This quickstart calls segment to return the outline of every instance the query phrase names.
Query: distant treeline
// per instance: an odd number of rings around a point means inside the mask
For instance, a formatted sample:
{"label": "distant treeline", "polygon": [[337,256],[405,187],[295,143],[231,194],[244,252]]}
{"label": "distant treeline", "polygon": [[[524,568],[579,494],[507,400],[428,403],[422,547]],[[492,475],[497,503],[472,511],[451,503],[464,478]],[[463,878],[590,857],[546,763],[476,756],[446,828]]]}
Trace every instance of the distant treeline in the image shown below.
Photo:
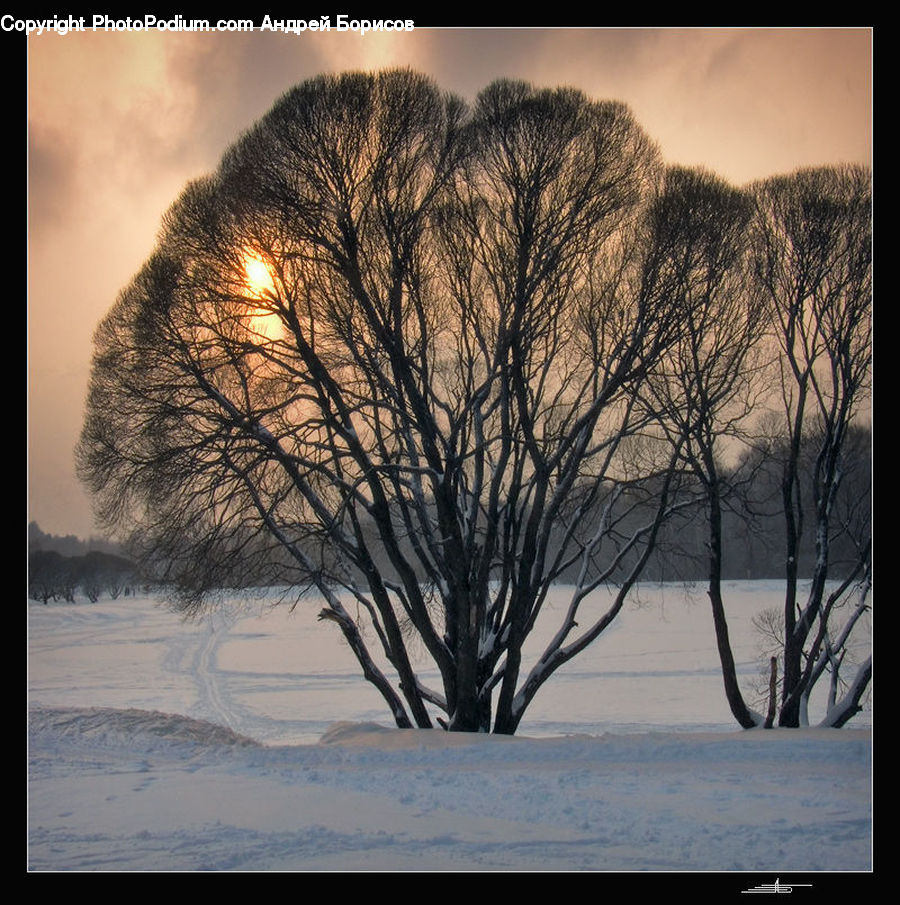
{"label": "distant treeline", "polygon": [[[787,545],[783,481],[783,470],[788,440],[776,436],[745,450],[731,466],[720,463],[723,497],[722,528],[723,579],[785,579]],[[843,576],[859,556],[859,550],[871,531],[871,430],[864,425],[849,429],[843,448],[840,485],[833,504],[827,552],[834,576]],[[706,522],[702,502],[665,523],[641,578],[646,581],[705,581],[708,567]],[[800,477],[793,492],[801,497],[809,520],[799,523],[798,578],[807,579],[813,575],[818,553],[814,529],[814,486],[817,479],[816,444],[808,441],[802,445],[799,463]],[[635,524],[645,517],[638,507],[631,520]],[[690,491],[690,482],[686,482],[681,492]]]}
{"label": "distant treeline", "polygon": [[[727,472],[726,508],[723,514],[723,578],[735,580],[784,578],[785,571],[785,526],[781,479],[784,439],[774,438],[767,446],[746,452]],[[34,521],[28,525],[29,549],[29,598],[39,601],[60,600],[74,602],[78,595],[94,602],[102,596],[116,598],[153,585],[170,584],[165,568],[139,569],[119,546],[101,539],[82,540],[72,535],[62,537],[44,533]],[[836,501],[828,554],[837,574],[841,574],[842,561],[854,562],[860,538],[867,536],[871,515],[871,432],[865,427],[852,428],[846,441],[840,489]],[[690,581],[706,579],[706,533],[701,504],[665,525],[644,571],[644,581]],[[239,571],[228,584],[231,590],[292,582],[287,562],[279,562],[279,551],[261,546],[250,560],[254,565]],[[815,564],[816,544],[812,531],[801,531],[799,578],[810,578]],[[801,457],[802,487],[811,489],[817,465],[811,456]],[[639,503],[622,529],[624,535],[647,516]],[[574,580],[575,574],[562,573],[561,581]],[[390,562],[380,564],[389,573]]]}
{"label": "distant treeline", "polygon": [[114,599],[132,593],[140,582],[137,569],[116,544],[98,539],[82,540],[72,535],[62,537],[44,533],[34,521],[28,525],[29,554],[28,559],[28,597],[46,604],[50,599],[74,602],[79,594],[94,603],[102,596]]}
{"label": "distant treeline", "polygon": [[[785,579],[787,548],[783,477],[788,441],[782,437],[759,438],[730,464],[720,463],[722,501],[722,578],[729,580]],[[833,575],[842,576],[858,559],[860,547],[869,536],[871,520],[871,430],[864,425],[850,428],[843,449],[840,486],[833,504],[828,550]],[[663,524],[642,574],[642,581],[704,581],[708,576],[708,532],[702,489],[687,475],[678,488],[683,498],[694,496],[697,504],[686,508]],[[812,516],[815,483],[817,476],[815,429],[809,429],[810,438],[803,444],[798,464],[800,478],[792,493],[799,494],[810,516],[806,524],[799,523],[798,578],[811,579],[818,554]],[[620,520],[615,531],[608,531],[608,548],[599,554],[608,558],[616,554],[616,538],[623,544],[641,524],[646,523],[652,516],[658,490],[650,480],[626,492],[633,498],[630,513]],[[398,580],[387,557],[373,553],[374,560],[392,580]],[[621,577],[642,552],[638,547],[612,577]],[[559,576],[562,583],[577,581],[578,563]],[[585,516],[584,543],[596,526],[597,516]],[[363,524],[363,530],[372,533],[371,550],[378,550],[375,526]],[[602,509],[605,501],[602,492],[597,494],[597,510]],[[558,550],[558,541],[551,535],[550,551]],[[256,561],[272,562],[261,555]],[[563,524],[554,534],[562,534]]]}
{"label": "distant treeline", "polygon": [[81,556],[93,551],[98,551],[123,556],[125,555],[121,545],[103,538],[94,537],[84,540],[74,535],[56,535],[43,532],[35,520],[28,523],[28,545],[29,551],[54,551],[68,557]]}

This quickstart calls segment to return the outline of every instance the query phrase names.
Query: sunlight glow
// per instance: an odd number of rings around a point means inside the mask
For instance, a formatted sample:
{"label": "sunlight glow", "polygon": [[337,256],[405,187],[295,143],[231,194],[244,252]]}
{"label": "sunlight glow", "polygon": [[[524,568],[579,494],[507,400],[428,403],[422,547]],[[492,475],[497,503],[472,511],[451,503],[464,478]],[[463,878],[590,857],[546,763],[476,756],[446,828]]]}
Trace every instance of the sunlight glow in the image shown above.
{"label": "sunlight glow", "polygon": [[275,292],[274,282],[268,266],[264,260],[255,254],[251,253],[246,255],[244,261],[245,281],[252,295],[259,298],[263,298]]}
{"label": "sunlight glow", "polygon": [[[276,289],[272,275],[268,265],[265,260],[255,253],[251,252],[245,255],[244,260],[245,283],[252,297],[262,300],[268,300],[275,297]],[[276,339],[281,334],[281,325],[277,315],[263,306],[258,306],[249,322],[250,330],[269,339]]]}

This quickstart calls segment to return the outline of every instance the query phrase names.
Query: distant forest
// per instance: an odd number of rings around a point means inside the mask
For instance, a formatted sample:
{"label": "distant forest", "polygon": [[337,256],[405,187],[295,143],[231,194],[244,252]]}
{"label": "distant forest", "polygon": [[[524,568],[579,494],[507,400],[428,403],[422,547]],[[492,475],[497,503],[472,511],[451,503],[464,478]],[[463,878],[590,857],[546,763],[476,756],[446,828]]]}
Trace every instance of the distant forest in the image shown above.
{"label": "distant forest", "polygon": [[[723,579],[785,579],[787,542],[782,477],[787,439],[772,436],[768,443],[747,450],[731,468],[722,467],[726,491],[723,497]],[[857,560],[861,546],[871,531],[872,439],[870,428],[856,425],[848,431],[843,452],[840,480],[831,515],[828,557],[836,575],[843,574],[844,567]],[[706,537],[704,520],[696,509],[666,525],[643,580],[697,580],[706,578]],[[815,567],[816,547],[813,492],[817,471],[815,430],[802,446],[799,464],[800,474],[797,491],[809,516],[808,523],[799,522],[798,578],[811,579]]]}
{"label": "distant forest", "polygon": [[[780,460],[778,440],[764,453],[747,451],[729,471],[725,511],[723,517],[724,548],[723,577],[731,580],[776,579],[785,577],[785,530],[780,485]],[[73,535],[61,536],[44,533],[34,520],[28,526],[29,565],[28,597],[38,601],[60,600],[74,602],[79,597],[94,601],[102,597],[116,598],[158,584],[147,571],[136,566],[122,546],[98,537],[84,541]],[[829,545],[831,562],[838,567],[842,560],[852,561],[858,552],[856,546],[871,518],[871,432],[865,428],[854,428],[846,444],[842,479],[835,507],[834,532]],[[692,581],[706,578],[705,526],[700,505],[665,526],[643,575],[646,581]],[[272,553],[261,550],[257,576],[244,572],[233,588],[271,583],[280,569],[270,559]],[[810,578],[815,564],[815,538],[810,531],[804,532],[800,549],[799,578]],[[815,462],[806,459],[803,486],[810,487]],[[641,519],[641,504],[632,513],[635,520]]]}
{"label": "distant forest", "polygon": [[114,599],[131,594],[139,582],[137,570],[133,562],[126,557],[119,545],[96,537],[85,542],[73,535],[61,536],[44,533],[33,520],[28,526],[28,598],[45,603],[51,600],[75,602],[78,595],[94,603],[102,596]]}
{"label": "distant forest", "polygon": [[54,551],[64,556],[71,557],[83,556],[89,552],[96,551],[125,556],[124,552],[120,544],[98,537],[92,537],[85,541],[72,534],[63,536],[43,532],[35,520],[28,523],[28,547],[30,552],[41,550],[46,551]]}

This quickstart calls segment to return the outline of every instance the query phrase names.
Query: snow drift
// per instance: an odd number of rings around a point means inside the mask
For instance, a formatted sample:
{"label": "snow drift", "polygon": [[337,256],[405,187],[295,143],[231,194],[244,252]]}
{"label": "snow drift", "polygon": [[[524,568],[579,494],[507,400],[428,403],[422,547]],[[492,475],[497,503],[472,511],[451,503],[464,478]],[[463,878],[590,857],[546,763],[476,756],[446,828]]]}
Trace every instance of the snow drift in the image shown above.
{"label": "snow drift", "polygon": [[[739,731],[725,719],[697,728],[695,693],[717,677],[707,664],[711,640],[703,609],[669,600],[664,610],[646,605],[624,615],[630,630],[560,681],[551,721],[539,717],[515,738],[391,728],[365,700],[350,694],[350,677],[331,656],[316,622],[244,610],[218,613],[210,622],[186,625],[148,600],[29,607],[29,865],[30,870],[436,870],[765,871],[784,879],[789,871],[865,871],[871,868],[871,732],[866,722],[840,730]],[[607,686],[615,690],[614,706],[635,716],[625,732],[617,709],[598,731],[608,705]],[[622,667],[637,655],[629,646],[635,628],[643,628],[643,652],[631,670]],[[308,722],[285,716],[290,699]]]}

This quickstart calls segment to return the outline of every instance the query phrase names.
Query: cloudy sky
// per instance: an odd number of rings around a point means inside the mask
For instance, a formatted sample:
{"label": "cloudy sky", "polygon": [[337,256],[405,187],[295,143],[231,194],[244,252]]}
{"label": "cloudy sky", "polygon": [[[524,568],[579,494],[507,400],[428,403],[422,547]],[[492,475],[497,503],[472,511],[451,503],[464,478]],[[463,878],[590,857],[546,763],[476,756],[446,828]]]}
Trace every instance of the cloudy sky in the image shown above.
{"label": "cloudy sky", "polygon": [[625,100],[668,162],[702,165],[737,184],[807,165],[871,161],[872,34],[869,29],[417,29],[410,33],[362,36],[346,33],[287,35],[255,32],[247,34],[132,33],[45,35],[28,37],[28,326],[29,514],[47,533],[93,535],[90,502],[75,479],[72,452],[79,434],[90,363],[92,330],[152,250],[161,216],[187,181],[213,169],[224,151],[292,85],[320,72],[405,65],[430,74],[442,87],[470,99],[496,77],[523,78],[541,86],[572,85],[594,97]]}

